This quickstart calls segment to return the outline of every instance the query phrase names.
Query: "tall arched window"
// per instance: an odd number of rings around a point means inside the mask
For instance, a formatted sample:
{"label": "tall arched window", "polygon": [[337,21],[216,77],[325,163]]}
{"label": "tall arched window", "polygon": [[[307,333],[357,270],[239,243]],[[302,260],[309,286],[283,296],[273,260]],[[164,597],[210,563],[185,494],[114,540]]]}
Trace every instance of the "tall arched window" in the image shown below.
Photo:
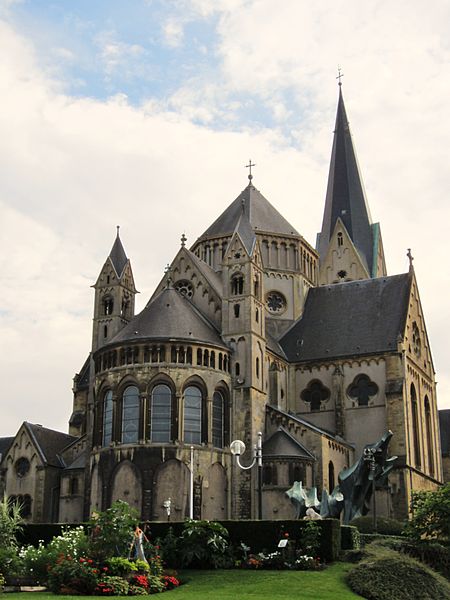
{"label": "tall arched window", "polygon": [[110,390],[104,395],[103,406],[103,424],[102,429],[103,433],[102,446],[108,446],[112,439],[113,412],[113,408],[112,391]]}
{"label": "tall arched window", "polygon": [[231,280],[231,291],[232,295],[241,295],[243,292],[244,279],[243,275],[239,274],[238,275],[234,275]]}
{"label": "tall arched window", "polygon": [[329,493],[331,494],[334,489],[335,485],[335,474],[334,465],[332,461],[329,461],[328,470],[328,475]]}
{"label": "tall arched window", "polygon": [[150,436],[152,442],[171,442],[171,431],[172,393],[170,387],[160,383],[153,388],[151,396],[151,431]]}
{"label": "tall arched window", "polygon": [[213,446],[219,448],[223,448],[224,442],[224,414],[225,404],[223,395],[220,391],[216,391],[213,396],[213,404],[212,411],[213,409],[212,420],[212,436]]}
{"label": "tall arched window", "polygon": [[186,443],[200,444],[202,440],[202,394],[199,388],[192,386],[188,386],[184,392],[184,417],[183,438]]}
{"label": "tall arched window", "polygon": [[432,433],[432,429],[431,410],[429,401],[428,396],[425,396],[424,406],[425,410],[426,439],[427,439],[428,465],[429,471],[431,475],[434,475],[434,461],[433,450]]}
{"label": "tall arched window", "polygon": [[415,389],[414,384],[412,384],[410,389],[411,393],[412,421],[413,435],[414,455],[415,465],[419,467],[421,466],[420,444],[419,435],[419,431],[418,410],[416,390]]}
{"label": "tall arched window", "polygon": [[123,393],[122,402],[122,428],[121,439],[122,443],[134,443],[138,441],[139,437],[139,411],[140,413],[139,391],[136,386],[128,386]]}

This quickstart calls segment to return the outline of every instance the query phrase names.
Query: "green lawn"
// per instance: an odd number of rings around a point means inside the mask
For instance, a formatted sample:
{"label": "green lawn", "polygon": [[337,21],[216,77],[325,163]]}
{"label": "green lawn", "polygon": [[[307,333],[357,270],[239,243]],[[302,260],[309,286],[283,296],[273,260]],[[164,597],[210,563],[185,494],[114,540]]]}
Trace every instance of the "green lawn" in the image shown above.
{"label": "green lawn", "polygon": [[[343,563],[336,563],[322,571],[311,572],[303,571],[269,571],[265,570],[255,571],[248,570],[184,571],[180,577],[186,582],[179,588],[156,597],[175,600],[238,600],[255,599],[262,600],[266,599],[275,600],[279,598],[283,600],[348,600],[360,598],[347,587],[344,581],[344,576],[350,565]],[[20,593],[20,600],[56,600],[56,596],[45,593]],[[80,600],[80,596],[60,596],[66,600]],[[5,600],[18,594],[7,594]]]}

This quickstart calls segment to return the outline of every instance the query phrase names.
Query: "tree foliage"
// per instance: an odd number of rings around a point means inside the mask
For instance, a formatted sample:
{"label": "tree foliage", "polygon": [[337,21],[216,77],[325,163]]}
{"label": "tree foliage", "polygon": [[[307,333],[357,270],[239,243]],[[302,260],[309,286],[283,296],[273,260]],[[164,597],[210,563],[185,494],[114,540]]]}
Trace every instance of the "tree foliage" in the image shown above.
{"label": "tree foliage", "polygon": [[5,495],[0,503],[0,548],[17,548],[17,535],[21,530],[23,522],[21,515],[21,506],[19,502],[10,502]]}
{"label": "tree foliage", "polygon": [[133,539],[134,530],[138,522],[138,512],[126,502],[119,500],[112,504],[110,508],[103,512],[93,514],[89,524],[90,536],[90,552],[96,559],[101,560],[115,556],[127,556]]}
{"label": "tree foliage", "polygon": [[435,491],[414,492],[411,503],[412,518],[407,528],[407,534],[416,539],[429,538],[445,541],[450,541],[450,482]]}

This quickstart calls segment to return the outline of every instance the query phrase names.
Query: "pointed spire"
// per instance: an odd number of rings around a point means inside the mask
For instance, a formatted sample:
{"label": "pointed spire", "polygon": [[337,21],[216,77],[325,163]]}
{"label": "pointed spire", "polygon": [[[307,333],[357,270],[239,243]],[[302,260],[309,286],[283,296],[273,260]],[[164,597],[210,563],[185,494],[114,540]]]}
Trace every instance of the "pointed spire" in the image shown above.
{"label": "pointed spire", "polygon": [[414,269],[413,262],[414,258],[412,254],[411,248],[408,248],[407,256],[409,260],[409,271],[410,273],[414,271]]}
{"label": "pointed spire", "polygon": [[330,167],[322,228],[318,241],[318,249],[321,260],[325,259],[329,242],[334,230],[338,217],[342,220],[369,273],[372,271],[373,255],[372,222],[350,130],[342,93],[341,76],[339,71],[339,95]]}
{"label": "pointed spire", "polygon": [[124,268],[128,261],[126,254],[121,241],[119,231],[121,226],[117,225],[117,235],[109,255],[115,270],[120,279]]}

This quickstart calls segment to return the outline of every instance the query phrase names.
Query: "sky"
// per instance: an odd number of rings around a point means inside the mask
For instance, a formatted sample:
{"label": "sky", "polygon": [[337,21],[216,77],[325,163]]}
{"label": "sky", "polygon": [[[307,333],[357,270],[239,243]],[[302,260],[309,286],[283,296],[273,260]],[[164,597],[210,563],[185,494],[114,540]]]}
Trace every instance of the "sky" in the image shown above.
{"label": "sky", "polygon": [[373,220],[380,221],[389,275],[408,270],[407,249],[411,247],[436,370],[439,407],[450,407],[450,363],[448,359],[450,274],[449,246],[450,44],[450,2],[434,0],[432,8],[420,0],[323,0],[317,3],[301,0],[0,0],[0,264],[2,299],[0,303],[0,346],[3,387],[0,414],[0,436],[14,435],[24,419],[66,432],[72,405],[72,379],[87,357],[91,342],[93,286],[114,241],[118,224],[139,292],[136,311],[141,311],[179,247],[183,231],[191,245],[247,184],[245,165],[250,157],[256,164],[253,183],[313,246],[321,226],[338,93],[337,68],[341,64],[344,98]]}

